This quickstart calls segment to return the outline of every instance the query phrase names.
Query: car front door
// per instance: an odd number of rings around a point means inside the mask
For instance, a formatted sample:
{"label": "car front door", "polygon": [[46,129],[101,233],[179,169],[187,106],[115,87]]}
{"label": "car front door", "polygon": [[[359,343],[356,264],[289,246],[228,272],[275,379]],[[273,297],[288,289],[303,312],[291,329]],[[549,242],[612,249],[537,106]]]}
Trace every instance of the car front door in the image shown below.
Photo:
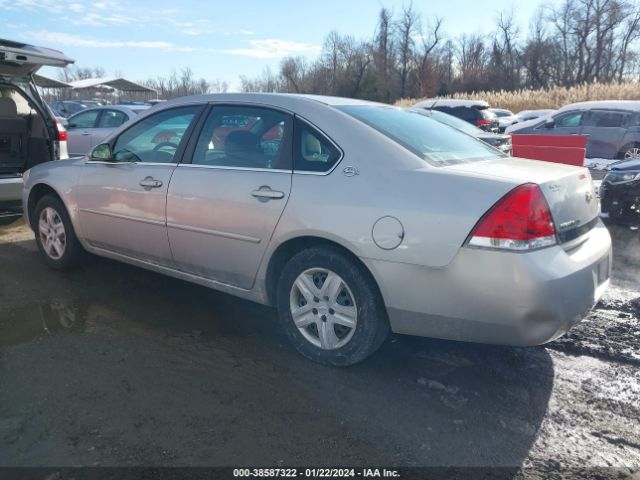
{"label": "car front door", "polygon": [[90,150],[92,146],[92,135],[97,123],[100,112],[100,109],[91,109],[76,114],[69,118],[67,127],[68,135],[67,146],[70,155],[77,156],[86,155]]}
{"label": "car front door", "polygon": [[544,123],[540,128],[542,129],[541,134],[556,135],[577,135],[581,133],[585,112],[581,111],[572,111],[570,112],[563,113],[554,117],[552,123]]}
{"label": "car front door", "polygon": [[171,265],[171,257],[166,228],[166,196],[171,177],[181,155],[191,127],[203,106],[185,106],[160,111],[137,122],[111,141],[112,158],[106,161],[100,161],[90,158],[86,160],[78,183],[76,195],[82,236],[94,247],[161,265]]}
{"label": "car front door", "polygon": [[587,150],[587,157],[611,159],[615,158],[620,150],[622,141],[630,123],[632,115],[630,112],[607,110],[591,110],[585,119],[582,133],[588,135]]}
{"label": "car front door", "polygon": [[190,147],[190,156],[176,168],[169,187],[167,203],[167,223],[170,246],[177,268],[199,276],[245,289],[251,288],[267,245],[287,202],[290,193],[292,172],[292,115],[273,109],[239,105],[214,105],[210,110],[198,136],[193,138]]}

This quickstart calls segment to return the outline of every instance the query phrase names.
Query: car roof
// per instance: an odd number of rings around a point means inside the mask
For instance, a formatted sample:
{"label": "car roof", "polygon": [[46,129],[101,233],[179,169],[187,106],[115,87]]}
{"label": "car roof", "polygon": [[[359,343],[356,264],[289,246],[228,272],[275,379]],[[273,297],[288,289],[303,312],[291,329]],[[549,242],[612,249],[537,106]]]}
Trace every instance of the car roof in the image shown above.
{"label": "car roof", "polygon": [[283,108],[295,109],[296,106],[312,103],[318,104],[318,103],[333,107],[338,106],[381,106],[390,107],[390,105],[362,100],[331,96],[282,93],[223,93],[219,94],[210,94],[182,97],[169,100],[155,106],[156,110],[160,105],[162,109],[167,107],[185,104],[211,102],[231,102],[252,103],[270,105]]}
{"label": "car roof", "polygon": [[431,108],[439,106],[464,107],[475,107],[479,106],[483,107],[488,108],[489,106],[488,102],[481,100],[474,100],[452,99],[429,99],[418,102],[412,106],[422,108]]}
{"label": "car roof", "polygon": [[125,112],[130,113],[136,110],[146,110],[151,107],[139,105],[133,106],[135,105],[100,105],[102,106],[97,106],[83,109],[73,114],[70,118],[76,115],[90,111],[109,110],[117,110]]}
{"label": "car roof", "polygon": [[607,100],[605,101],[591,101],[579,102],[567,105],[559,109],[558,112],[562,112],[570,110],[581,110],[604,109],[629,110],[632,111],[640,111],[640,101],[626,100]]}

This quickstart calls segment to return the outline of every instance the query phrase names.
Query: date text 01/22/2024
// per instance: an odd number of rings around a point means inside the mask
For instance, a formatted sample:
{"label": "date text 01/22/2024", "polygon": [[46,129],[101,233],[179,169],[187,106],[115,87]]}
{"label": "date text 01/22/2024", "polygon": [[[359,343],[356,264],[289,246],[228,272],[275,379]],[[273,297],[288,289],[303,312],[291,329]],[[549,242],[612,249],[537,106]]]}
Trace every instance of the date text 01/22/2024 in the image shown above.
{"label": "date text 01/22/2024", "polygon": [[308,468],[304,469],[290,468],[274,468],[242,469],[233,469],[233,477],[239,478],[321,478],[397,478],[401,475],[396,470],[380,468],[363,468],[359,469],[351,468]]}

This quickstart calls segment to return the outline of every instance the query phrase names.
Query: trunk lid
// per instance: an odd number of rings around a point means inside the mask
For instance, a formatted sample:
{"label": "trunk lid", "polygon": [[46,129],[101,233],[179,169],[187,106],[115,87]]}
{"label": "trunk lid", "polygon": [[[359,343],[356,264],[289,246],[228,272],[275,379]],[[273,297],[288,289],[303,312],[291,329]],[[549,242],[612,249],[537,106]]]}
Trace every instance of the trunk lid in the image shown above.
{"label": "trunk lid", "polygon": [[65,67],[75,62],[74,60],[66,56],[61,52],[55,50],[42,47],[37,47],[22,43],[3,39],[0,39],[0,75],[5,76],[26,77],[34,73],[43,66]]}
{"label": "trunk lid", "polygon": [[535,183],[539,185],[551,211],[559,243],[569,242],[585,234],[596,225],[599,212],[599,203],[597,199],[589,170],[585,168],[547,162],[508,157],[500,159],[454,165],[444,168],[485,176],[496,177],[512,181],[516,184]]}

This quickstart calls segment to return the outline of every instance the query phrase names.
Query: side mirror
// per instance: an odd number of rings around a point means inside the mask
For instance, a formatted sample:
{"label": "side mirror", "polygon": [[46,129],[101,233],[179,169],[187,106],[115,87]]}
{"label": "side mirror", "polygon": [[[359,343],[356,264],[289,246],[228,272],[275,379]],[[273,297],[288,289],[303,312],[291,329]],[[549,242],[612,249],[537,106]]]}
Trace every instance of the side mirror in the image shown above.
{"label": "side mirror", "polygon": [[544,127],[547,129],[551,129],[555,127],[555,121],[552,119],[550,119],[545,122]]}
{"label": "side mirror", "polygon": [[92,160],[109,162],[114,161],[113,154],[110,146],[107,142],[96,146],[92,151],[90,155],[90,159]]}
{"label": "side mirror", "polygon": [[76,124],[72,122],[68,122],[66,128],[68,129],[72,129],[76,128]]}

